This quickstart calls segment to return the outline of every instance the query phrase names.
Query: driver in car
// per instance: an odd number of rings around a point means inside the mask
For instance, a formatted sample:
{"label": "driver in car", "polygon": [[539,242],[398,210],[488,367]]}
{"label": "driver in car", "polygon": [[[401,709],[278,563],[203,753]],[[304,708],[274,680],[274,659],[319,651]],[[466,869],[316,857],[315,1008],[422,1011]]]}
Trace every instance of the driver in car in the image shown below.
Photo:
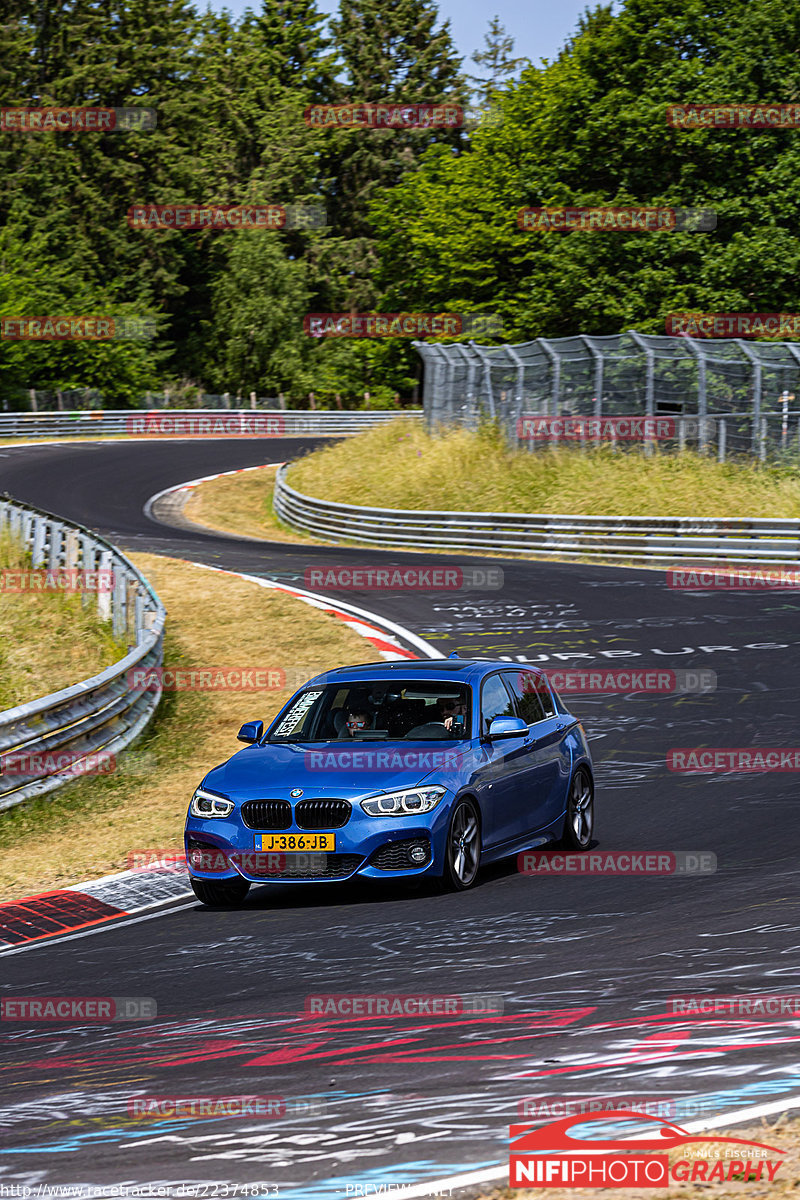
{"label": "driver in car", "polygon": [[346,724],[347,736],[351,737],[355,737],[359,732],[370,728],[370,718],[367,712],[361,709],[348,710]]}
{"label": "driver in car", "polygon": [[463,732],[466,713],[466,704],[456,698],[442,697],[438,701],[440,716],[448,732]]}

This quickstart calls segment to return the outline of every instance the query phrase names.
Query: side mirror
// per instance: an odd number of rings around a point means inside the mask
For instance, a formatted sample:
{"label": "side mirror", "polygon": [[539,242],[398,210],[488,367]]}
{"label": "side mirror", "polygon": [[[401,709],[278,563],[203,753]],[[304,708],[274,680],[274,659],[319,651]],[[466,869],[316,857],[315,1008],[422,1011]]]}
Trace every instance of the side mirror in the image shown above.
{"label": "side mirror", "polygon": [[521,718],[503,716],[494,718],[490,726],[487,737],[491,741],[526,736],[529,727]]}
{"label": "side mirror", "polygon": [[263,721],[259,720],[245,723],[241,727],[237,735],[237,740],[249,744],[257,743],[263,735],[264,725]]}

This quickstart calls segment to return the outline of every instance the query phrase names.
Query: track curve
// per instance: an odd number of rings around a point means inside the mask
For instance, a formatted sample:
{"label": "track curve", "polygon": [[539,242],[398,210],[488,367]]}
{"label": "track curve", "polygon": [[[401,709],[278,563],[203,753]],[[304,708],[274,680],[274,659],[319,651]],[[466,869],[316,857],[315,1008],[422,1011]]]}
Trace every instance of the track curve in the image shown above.
{"label": "track curve", "polygon": [[[800,598],[791,594],[669,592],[659,571],[489,559],[506,573],[501,593],[329,593],[404,625],[442,651],[563,665],[712,668],[719,682],[712,695],[610,696],[573,702],[585,722],[598,766],[599,849],[712,851],[719,858],[717,874],[699,878],[523,878],[510,866],[491,870],[476,890],[456,897],[355,886],[325,889],[254,889],[241,913],[216,913],[196,907],[6,959],[5,994],[89,992],[157,997],[160,1017],[150,1025],[50,1030],[15,1028],[4,1059],[15,1107],[4,1111],[0,1179],[54,1183],[260,1183],[291,1199],[344,1195],[348,1186],[421,1182],[504,1161],[509,1125],[524,1097],[579,1095],[706,1097],[709,1109],[722,1112],[800,1092],[800,1026],[797,1021],[675,1017],[666,1010],[669,996],[698,992],[725,994],[792,990],[798,945],[796,787],[793,774],[682,777],[666,771],[666,751],[678,746],[792,746],[799,726]],[[269,441],[123,442],[0,448],[0,490],[95,528],[125,548],[173,555],[302,586],[306,565],[460,561],[450,556],[254,543],[160,525],[142,511],[154,493],[205,474],[291,458],[313,447],[313,438]],[[503,993],[504,1015],[430,1023],[372,1019],[311,1024],[301,1015],[306,995],[321,992]],[[126,1098],[144,1092],[168,1095],[253,1094],[321,1099],[325,1112],[271,1121],[223,1118],[144,1123],[125,1116]]]}

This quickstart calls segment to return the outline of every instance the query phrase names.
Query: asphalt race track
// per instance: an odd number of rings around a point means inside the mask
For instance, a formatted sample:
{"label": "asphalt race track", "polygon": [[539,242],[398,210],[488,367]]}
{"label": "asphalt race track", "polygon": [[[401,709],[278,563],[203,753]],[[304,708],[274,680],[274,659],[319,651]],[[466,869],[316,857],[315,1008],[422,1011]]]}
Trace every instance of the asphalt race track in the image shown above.
{"label": "asphalt race track", "polygon": [[[359,886],[253,888],[241,912],[213,912],[194,905],[3,957],[5,994],[153,996],[158,1019],[111,1026],[9,1025],[4,1034],[0,1184],[258,1184],[251,1194],[297,1199],[378,1194],[504,1162],[509,1124],[550,1097],[662,1097],[662,1114],[680,1123],[704,1112],[723,1113],[800,1094],[800,1024],[793,1018],[677,1016],[667,1005],[672,996],[793,992],[799,951],[797,777],[789,773],[684,776],[667,770],[666,753],[673,747],[789,747],[800,743],[800,596],[792,593],[685,593],[668,590],[663,571],[490,559],[506,573],[502,592],[339,593],[338,598],[398,622],[441,651],[558,665],[714,670],[718,687],[709,694],[610,695],[572,701],[588,730],[598,775],[598,850],[711,852],[717,856],[717,873],[691,877],[524,877],[512,863],[485,873],[476,889],[460,895]],[[304,440],[147,442],[0,447],[0,490],[95,528],[128,550],[151,550],[300,585],[307,565],[426,562],[424,555],[247,542],[159,524],[142,513],[149,496],[203,474],[294,457],[315,443]],[[504,997],[502,1015],[325,1021],[302,1016],[306,995],[326,993],[487,993]],[[259,1095],[315,1104],[275,1118],[131,1119],[126,1102],[142,1095]],[[257,716],[244,699],[241,719]]]}

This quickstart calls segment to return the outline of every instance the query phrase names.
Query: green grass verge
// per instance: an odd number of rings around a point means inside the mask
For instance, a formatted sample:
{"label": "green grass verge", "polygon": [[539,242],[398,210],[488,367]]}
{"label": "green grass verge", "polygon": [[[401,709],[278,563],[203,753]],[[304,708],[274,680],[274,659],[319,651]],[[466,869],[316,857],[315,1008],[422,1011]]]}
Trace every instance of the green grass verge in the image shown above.
{"label": "green grass verge", "polygon": [[511,449],[492,426],[475,433],[456,429],[431,435],[421,425],[395,421],[306,456],[291,468],[287,481],[300,492],[327,500],[378,507],[459,511],[493,511],[691,517],[800,517],[800,477],[796,469],[730,462],[722,464],[693,452],[671,453],[656,450],[649,458],[637,447],[615,453],[609,445],[596,448],[540,448],[533,452]]}
{"label": "green grass verge", "polygon": [[9,590],[15,583],[6,572],[22,572],[30,570],[30,555],[6,535],[0,538],[0,711],[28,702],[77,683],[100,672],[125,655],[127,646],[113,637],[110,623],[98,617],[95,593],[89,594],[85,605],[77,594]]}

